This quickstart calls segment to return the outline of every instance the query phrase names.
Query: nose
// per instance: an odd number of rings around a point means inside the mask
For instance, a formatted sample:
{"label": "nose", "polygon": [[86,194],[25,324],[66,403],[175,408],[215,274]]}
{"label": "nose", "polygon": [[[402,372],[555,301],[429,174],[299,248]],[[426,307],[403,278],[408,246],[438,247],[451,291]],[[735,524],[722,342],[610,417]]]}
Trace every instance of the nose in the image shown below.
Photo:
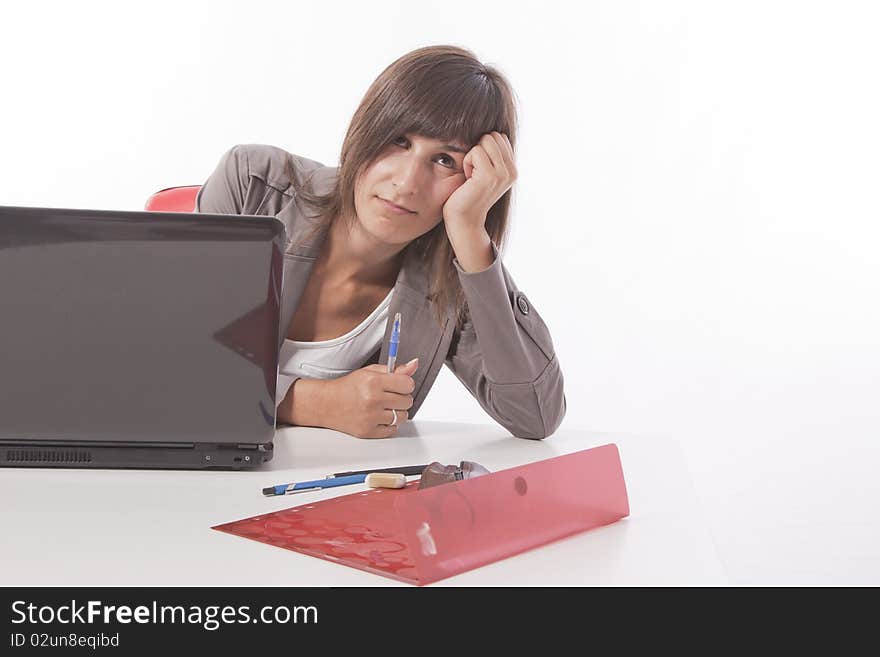
{"label": "nose", "polygon": [[393,178],[393,184],[397,192],[401,196],[411,196],[416,194],[421,184],[421,168],[418,160],[414,157],[405,156],[398,159]]}

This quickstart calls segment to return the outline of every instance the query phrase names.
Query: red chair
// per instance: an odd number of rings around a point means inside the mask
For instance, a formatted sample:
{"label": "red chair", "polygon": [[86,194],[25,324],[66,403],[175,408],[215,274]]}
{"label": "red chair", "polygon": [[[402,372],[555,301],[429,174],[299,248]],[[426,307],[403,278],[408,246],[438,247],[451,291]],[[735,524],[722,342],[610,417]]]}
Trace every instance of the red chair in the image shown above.
{"label": "red chair", "polygon": [[191,185],[189,186],[180,186],[163,189],[151,196],[147,201],[144,208],[147,211],[183,212],[190,213],[194,211],[195,207],[195,198],[202,185]]}

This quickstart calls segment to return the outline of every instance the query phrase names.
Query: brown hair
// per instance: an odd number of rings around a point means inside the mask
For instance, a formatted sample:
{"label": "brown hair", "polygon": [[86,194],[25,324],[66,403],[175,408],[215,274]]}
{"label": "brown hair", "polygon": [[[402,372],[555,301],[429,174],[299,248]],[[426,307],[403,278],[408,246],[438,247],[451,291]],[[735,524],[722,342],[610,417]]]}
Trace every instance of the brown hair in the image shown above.
{"label": "brown hair", "polygon": [[[298,197],[315,211],[316,229],[311,235],[325,229],[339,217],[355,217],[354,192],[357,178],[389,143],[401,135],[412,133],[429,138],[457,141],[470,148],[477,144],[483,134],[494,131],[505,133],[515,148],[517,123],[514,91],[505,77],[493,67],[481,63],[471,51],[456,46],[438,45],[416,49],[402,56],[387,67],[370,86],[353,116],[341,148],[339,174],[332,189],[325,194],[316,194],[311,185],[297,180],[292,164],[288,162],[289,173]],[[454,253],[442,222],[406,247],[419,249],[431,270],[430,297],[440,322],[447,310],[454,310],[458,327],[462,325],[466,316],[466,304],[453,261]],[[509,189],[488,211],[485,227],[490,237],[500,250],[506,232],[512,189]]]}

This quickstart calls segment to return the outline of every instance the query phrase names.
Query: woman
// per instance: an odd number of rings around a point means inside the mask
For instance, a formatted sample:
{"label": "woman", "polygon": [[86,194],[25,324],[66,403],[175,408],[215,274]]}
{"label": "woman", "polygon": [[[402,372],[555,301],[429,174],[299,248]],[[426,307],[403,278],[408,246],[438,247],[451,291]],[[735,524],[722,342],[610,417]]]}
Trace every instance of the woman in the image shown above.
{"label": "woman", "polygon": [[[197,195],[196,212],[277,216],[286,226],[277,409],[279,423],[332,428],[362,438],[392,437],[402,422],[414,417],[444,361],[492,418],[518,437],[540,439],[554,432],[565,414],[563,378],[546,325],[506,271],[499,255],[507,224],[512,183],[516,180],[514,153],[516,114],[510,85],[498,71],[479,62],[470,51],[450,46],[432,46],[411,51],[390,65],[369,88],[353,118],[343,143],[338,169],[264,144],[237,145],[227,152]],[[402,315],[398,365],[392,374],[386,368],[391,321],[397,311]]]}

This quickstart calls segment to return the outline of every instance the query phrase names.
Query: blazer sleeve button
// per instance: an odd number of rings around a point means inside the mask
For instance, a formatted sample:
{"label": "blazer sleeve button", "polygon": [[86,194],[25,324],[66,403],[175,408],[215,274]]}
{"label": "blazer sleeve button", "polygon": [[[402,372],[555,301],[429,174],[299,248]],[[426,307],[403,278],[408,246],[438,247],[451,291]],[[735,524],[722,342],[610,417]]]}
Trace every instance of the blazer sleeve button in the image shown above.
{"label": "blazer sleeve button", "polygon": [[520,293],[517,297],[517,304],[518,308],[523,315],[528,315],[530,310],[529,304],[524,294]]}

